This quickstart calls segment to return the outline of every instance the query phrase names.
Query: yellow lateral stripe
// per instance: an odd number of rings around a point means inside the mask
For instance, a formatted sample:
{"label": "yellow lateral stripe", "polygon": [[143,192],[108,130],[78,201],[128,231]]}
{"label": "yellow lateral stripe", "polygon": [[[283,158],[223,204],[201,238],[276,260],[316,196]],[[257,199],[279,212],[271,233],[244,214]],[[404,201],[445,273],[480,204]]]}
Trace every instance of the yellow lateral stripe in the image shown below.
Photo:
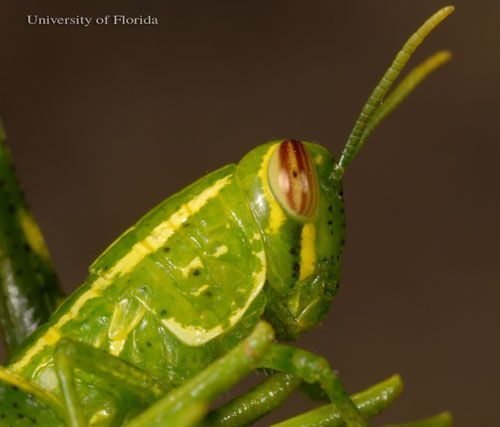
{"label": "yellow lateral stripe", "polygon": [[307,278],[314,272],[316,260],[315,243],[315,228],[314,223],[308,223],[303,226],[301,236],[300,268],[299,280],[303,280]]}
{"label": "yellow lateral stripe", "polygon": [[[116,263],[107,273],[97,279],[90,285],[90,289],[83,293],[73,304],[69,312],[63,315],[50,329],[58,331],[61,327],[76,316],[83,305],[88,301],[100,295],[102,291],[110,285],[115,277],[130,272],[144,257],[160,248],[182,225],[191,215],[198,212],[208,201],[217,196],[221,189],[231,182],[232,175],[230,174],[215,182],[212,186],[207,188],[181,207],[167,219],[154,228],[150,234],[142,241],[135,244],[130,251],[120,259]],[[19,371],[29,363],[33,357],[47,345],[55,344],[56,340],[48,338],[48,331],[34,343],[20,360],[10,366],[12,370]]]}
{"label": "yellow lateral stripe", "polygon": [[258,174],[261,180],[265,198],[269,207],[269,220],[266,232],[273,234],[277,233],[282,225],[285,221],[285,215],[282,209],[272,194],[269,186],[268,175],[269,162],[271,157],[279,143],[275,143],[270,147],[263,157],[261,167]]}

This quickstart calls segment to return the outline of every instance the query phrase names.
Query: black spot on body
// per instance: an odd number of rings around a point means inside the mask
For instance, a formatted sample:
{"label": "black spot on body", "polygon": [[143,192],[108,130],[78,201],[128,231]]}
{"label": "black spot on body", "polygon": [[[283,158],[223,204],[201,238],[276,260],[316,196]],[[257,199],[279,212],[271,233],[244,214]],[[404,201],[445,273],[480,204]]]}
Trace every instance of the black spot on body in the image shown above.
{"label": "black spot on body", "polygon": [[170,251],[170,247],[167,246],[163,248],[163,252],[168,253]]}
{"label": "black spot on body", "polygon": [[199,269],[195,269],[193,272],[194,277],[195,276],[199,276],[200,274],[200,273]]}
{"label": "black spot on body", "polygon": [[300,267],[299,263],[298,262],[294,262],[293,265],[293,270],[295,271],[299,271]]}
{"label": "black spot on body", "polygon": [[289,254],[296,255],[297,253],[297,249],[296,247],[292,247],[289,252],[291,253]]}
{"label": "black spot on body", "polygon": [[148,341],[147,343],[146,341],[146,346],[149,347],[153,346],[152,345],[152,343]]}
{"label": "black spot on body", "polygon": [[167,314],[167,310],[163,309],[160,311],[160,315],[162,316],[166,316]]}

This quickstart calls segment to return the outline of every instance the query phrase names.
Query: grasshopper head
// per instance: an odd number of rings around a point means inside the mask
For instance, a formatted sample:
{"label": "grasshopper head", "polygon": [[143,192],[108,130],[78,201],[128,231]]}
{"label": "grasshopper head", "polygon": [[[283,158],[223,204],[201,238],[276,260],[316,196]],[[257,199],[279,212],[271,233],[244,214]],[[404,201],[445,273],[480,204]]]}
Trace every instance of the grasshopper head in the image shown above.
{"label": "grasshopper head", "polygon": [[335,163],[328,151],[319,145],[293,140],[281,140],[262,145],[251,152],[238,164],[238,175],[265,244],[267,264],[267,282],[265,290],[268,299],[266,313],[281,338],[294,338],[302,332],[318,324],[328,310],[338,288],[340,268],[340,260],[344,238],[344,220],[341,182],[334,175]]}
{"label": "grasshopper head", "polygon": [[239,177],[265,243],[267,263],[267,284],[265,288],[268,299],[266,314],[281,338],[294,338],[302,332],[316,325],[327,311],[336,292],[339,282],[340,260],[344,238],[344,222],[342,192],[342,177],[350,162],[356,157],[368,136],[413,90],[424,79],[433,71],[449,60],[451,54],[445,51],[437,53],[412,70],[402,82],[389,94],[391,87],[417,47],[434,28],[453,12],[454,8],[449,6],[439,10],[425,22],[406,42],[369,97],[349,136],[337,165],[325,149],[315,144],[290,140],[273,141],[250,152],[238,165]]}

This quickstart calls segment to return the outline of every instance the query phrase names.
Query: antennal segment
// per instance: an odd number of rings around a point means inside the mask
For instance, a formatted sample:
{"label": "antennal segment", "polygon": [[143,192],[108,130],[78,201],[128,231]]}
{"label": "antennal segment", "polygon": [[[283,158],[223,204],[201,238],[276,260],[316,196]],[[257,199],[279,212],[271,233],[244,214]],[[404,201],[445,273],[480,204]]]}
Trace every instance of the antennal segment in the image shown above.
{"label": "antennal segment", "polygon": [[450,51],[439,51],[414,68],[388,96],[374,113],[372,117],[367,124],[360,141],[354,151],[352,156],[355,157],[362,147],[366,139],[370,136],[373,131],[393,110],[397,108],[406,97],[431,73],[449,61],[452,56]]}
{"label": "antennal segment", "polygon": [[[350,134],[347,142],[342,153],[335,172],[337,179],[342,177],[346,168],[358,152],[361,145],[369,134],[380,121],[384,117],[395,108],[396,104],[391,108],[389,107],[383,116],[379,116],[378,122],[365,133],[366,128],[381,105],[384,98],[403,69],[416,49],[430,33],[436,27],[448,16],[456,9],[452,6],[448,6],[441,9],[431,16],[407,41],[397,55],[369,97],[362,110]],[[400,98],[401,102],[411,91],[410,89],[405,95]],[[425,73],[422,78],[429,74]]]}

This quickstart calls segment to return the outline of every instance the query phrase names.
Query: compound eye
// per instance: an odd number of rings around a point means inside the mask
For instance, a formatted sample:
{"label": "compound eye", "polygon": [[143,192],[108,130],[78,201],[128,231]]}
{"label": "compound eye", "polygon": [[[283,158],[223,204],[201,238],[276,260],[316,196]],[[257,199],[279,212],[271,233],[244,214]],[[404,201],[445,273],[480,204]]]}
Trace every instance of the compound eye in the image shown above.
{"label": "compound eye", "polygon": [[282,207],[292,216],[302,221],[306,221],[311,220],[315,213],[318,205],[318,196],[319,192],[317,179],[315,169],[309,154],[305,146],[302,142],[294,140],[286,140],[281,142],[272,155],[269,164],[268,176],[271,189],[273,194]]}

